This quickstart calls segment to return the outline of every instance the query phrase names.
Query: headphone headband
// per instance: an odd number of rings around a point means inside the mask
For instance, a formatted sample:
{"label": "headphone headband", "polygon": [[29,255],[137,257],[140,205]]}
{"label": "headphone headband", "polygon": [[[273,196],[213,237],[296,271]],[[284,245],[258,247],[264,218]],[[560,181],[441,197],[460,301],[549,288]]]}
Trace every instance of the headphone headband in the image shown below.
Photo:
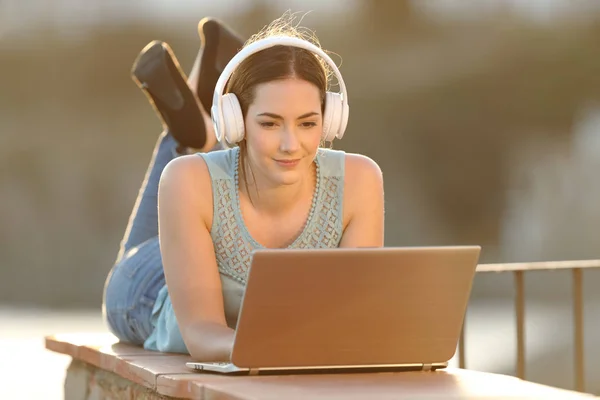
{"label": "headphone headband", "polygon": [[309,51],[320,57],[327,63],[334,73],[338,82],[340,89],[340,99],[346,110],[348,106],[348,97],[346,87],[340,72],[331,58],[321,49],[312,43],[302,39],[286,36],[275,36],[256,41],[245,47],[236,54],[225,67],[218,80],[215,87],[211,116],[218,141],[221,142],[223,134],[220,129],[223,125],[224,118],[222,98],[225,87],[229,79],[239,65],[249,56],[265,49],[280,45],[301,48]]}

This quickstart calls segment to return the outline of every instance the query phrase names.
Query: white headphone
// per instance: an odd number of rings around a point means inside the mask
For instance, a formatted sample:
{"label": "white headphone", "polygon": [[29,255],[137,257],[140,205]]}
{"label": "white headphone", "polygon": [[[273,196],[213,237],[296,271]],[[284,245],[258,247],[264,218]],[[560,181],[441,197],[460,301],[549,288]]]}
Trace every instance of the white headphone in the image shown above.
{"label": "white headphone", "polygon": [[331,58],[318,47],[307,41],[294,37],[276,36],[256,41],[244,48],[233,57],[222,72],[216,84],[211,111],[211,115],[217,139],[220,143],[224,137],[229,145],[243,140],[245,133],[244,121],[240,104],[234,93],[223,94],[227,82],[237,66],[249,56],[264,49],[278,45],[291,46],[305,49],[321,57],[333,70],[340,87],[340,93],[326,92],[323,120],[323,139],[330,142],[335,138],[342,139],[348,122],[349,110],[348,97],[345,85],[340,72]]}

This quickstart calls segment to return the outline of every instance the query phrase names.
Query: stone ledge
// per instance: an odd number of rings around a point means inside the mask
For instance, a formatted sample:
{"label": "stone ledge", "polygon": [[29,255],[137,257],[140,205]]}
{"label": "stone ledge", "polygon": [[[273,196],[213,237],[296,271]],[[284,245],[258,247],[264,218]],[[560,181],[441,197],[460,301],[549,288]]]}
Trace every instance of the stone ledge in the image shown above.
{"label": "stone ledge", "polygon": [[[198,375],[184,365],[192,359],[188,355],[154,352],[146,350],[140,347],[118,342],[117,338],[110,334],[64,334],[45,337],[46,349],[71,356],[73,360],[85,364],[87,368],[96,368],[113,374],[129,382],[158,393],[162,392],[157,384],[158,377],[165,375],[186,375],[191,377]],[[170,393],[161,393],[165,395],[189,398],[189,385],[181,383],[179,388],[172,385],[165,388]]]}
{"label": "stone ledge", "polygon": [[71,356],[73,360],[67,371],[65,383],[65,399],[89,400],[112,399],[214,399],[218,400],[273,399],[409,399],[432,398],[459,399],[486,398],[543,398],[584,399],[597,398],[591,395],[560,389],[525,381],[509,376],[452,368],[431,372],[417,372],[285,375],[251,376],[227,376],[195,372],[185,366],[185,362],[190,360],[190,356],[147,351],[139,347],[118,343],[115,337],[109,334],[50,335],[46,340],[46,349]]}
{"label": "stone ledge", "polygon": [[103,400],[105,399],[126,400],[134,399],[138,400],[160,400],[175,399],[172,397],[164,396],[149,388],[132,382],[116,374],[78,360],[73,360],[67,369],[67,373],[64,390],[66,400]]}

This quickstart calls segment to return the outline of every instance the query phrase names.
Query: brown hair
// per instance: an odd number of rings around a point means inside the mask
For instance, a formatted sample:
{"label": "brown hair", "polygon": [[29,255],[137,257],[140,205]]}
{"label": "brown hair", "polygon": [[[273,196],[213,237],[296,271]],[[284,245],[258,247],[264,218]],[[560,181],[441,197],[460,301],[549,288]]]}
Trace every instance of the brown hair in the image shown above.
{"label": "brown hair", "polygon": [[[319,57],[308,50],[290,46],[277,45],[260,51],[251,55],[241,62],[229,79],[225,89],[225,93],[234,93],[239,101],[244,119],[246,117],[249,105],[254,101],[256,85],[272,81],[289,78],[298,78],[313,84],[319,89],[321,100],[321,112],[324,113],[325,99],[325,94],[328,89],[330,70],[328,64]],[[314,34],[305,28],[294,25],[295,16],[291,13],[287,12],[257,33],[246,42],[246,46],[259,40],[274,36],[290,36],[306,40],[317,46],[321,46]],[[246,173],[245,156],[247,151],[245,139],[238,143],[240,149],[240,165],[247,190],[248,182]]]}

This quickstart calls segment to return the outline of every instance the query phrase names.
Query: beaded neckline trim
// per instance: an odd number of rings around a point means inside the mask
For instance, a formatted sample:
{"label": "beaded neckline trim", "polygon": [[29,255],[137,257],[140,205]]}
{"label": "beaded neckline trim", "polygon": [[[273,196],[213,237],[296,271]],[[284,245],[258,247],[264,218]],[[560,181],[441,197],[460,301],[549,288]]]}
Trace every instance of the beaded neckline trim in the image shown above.
{"label": "beaded neckline trim", "polygon": [[[246,226],[241,212],[239,194],[239,168],[240,156],[239,147],[236,147],[234,156],[235,160],[234,169],[234,189],[235,207],[240,223],[240,228],[244,236],[251,242],[254,247],[261,248],[265,248],[262,244],[258,243],[251,235]],[[292,248],[305,236],[312,221],[320,193],[321,187],[321,172],[320,167],[319,154],[315,157],[316,173],[316,182],[313,194],[311,206],[308,217],[301,231],[301,232],[287,248]]]}

